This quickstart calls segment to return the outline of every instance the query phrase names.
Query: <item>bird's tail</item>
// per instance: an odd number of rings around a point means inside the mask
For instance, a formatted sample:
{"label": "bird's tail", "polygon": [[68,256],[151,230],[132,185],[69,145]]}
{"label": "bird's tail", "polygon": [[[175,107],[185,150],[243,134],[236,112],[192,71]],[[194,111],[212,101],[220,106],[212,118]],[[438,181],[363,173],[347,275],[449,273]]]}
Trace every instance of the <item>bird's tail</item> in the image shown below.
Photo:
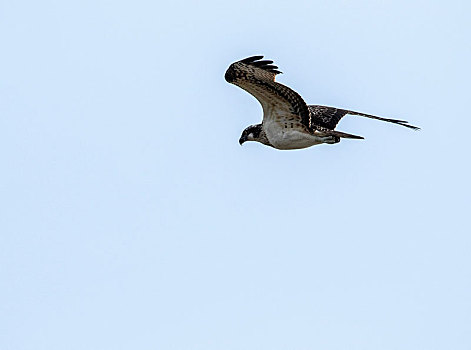
{"label": "bird's tail", "polygon": [[326,136],[333,136],[337,138],[341,138],[358,139],[364,139],[364,137],[356,135],[346,133],[338,131],[332,130],[322,130],[322,132],[321,133]]}
{"label": "bird's tail", "polygon": [[347,110],[345,110],[348,114],[361,116],[369,118],[383,121],[397,124],[415,130],[420,130],[420,128],[409,124],[407,121],[394,119],[384,118],[368,114],[353,111]]}

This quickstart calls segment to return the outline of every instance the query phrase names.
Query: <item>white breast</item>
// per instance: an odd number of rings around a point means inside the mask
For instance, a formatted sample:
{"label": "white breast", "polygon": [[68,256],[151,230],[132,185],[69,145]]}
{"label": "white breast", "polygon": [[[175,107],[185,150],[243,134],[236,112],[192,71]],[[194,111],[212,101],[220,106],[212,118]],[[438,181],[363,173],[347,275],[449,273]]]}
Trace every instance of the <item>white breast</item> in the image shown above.
{"label": "white breast", "polygon": [[300,149],[312,146],[318,144],[323,143],[322,139],[318,137],[294,130],[289,130],[283,131],[273,133],[269,131],[265,131],[268,139],[273,146],[278,149],[282,149],[286,150],[293,149]]}
{"label": "white breast", "polygon": [[275,148],[283,150],[296,149],[301,149],[325,142],[322,138],[307,133],[295,127],[291,127],[291,123],[288,123],[287,127],[285,127],[285,123],[281,123],[272,119],[265,119],[262,125],[268,139]]}

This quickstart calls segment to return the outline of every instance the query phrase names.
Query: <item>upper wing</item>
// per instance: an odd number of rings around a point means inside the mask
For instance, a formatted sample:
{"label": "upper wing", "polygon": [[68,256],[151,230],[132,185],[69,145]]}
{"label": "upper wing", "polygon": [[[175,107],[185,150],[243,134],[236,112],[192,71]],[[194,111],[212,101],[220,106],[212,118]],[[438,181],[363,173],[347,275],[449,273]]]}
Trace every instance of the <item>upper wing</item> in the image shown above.
{"label": "upper wing", "polygon": [[348,114],[361,116],[369,118],[388,122],[393,123],[407,127],[416,130],[421,129],[417,127],[409,124],[408,122],[403,120],[391,119],[379,117],[363,113],[331,107],[314,105],[308,106],[311,116],[311,123],[325,127],[333,130],[341,119]]}
{"label": "upper wing", "polygon": [[273,65],[273,61],[267,60],[261,60],[264,56],[254,56],[236,62],[230,65],[225,74],[226,81],[238,86],[253,95],[262,105],[264,112],[264,119],[269,118],[278,118],[277,122],[289,122],[298,124],[310,130],[310,113],[306,104],[300,95],[288,87],[279,83],[275,82],[275,76],[280,73],[277,66]]}

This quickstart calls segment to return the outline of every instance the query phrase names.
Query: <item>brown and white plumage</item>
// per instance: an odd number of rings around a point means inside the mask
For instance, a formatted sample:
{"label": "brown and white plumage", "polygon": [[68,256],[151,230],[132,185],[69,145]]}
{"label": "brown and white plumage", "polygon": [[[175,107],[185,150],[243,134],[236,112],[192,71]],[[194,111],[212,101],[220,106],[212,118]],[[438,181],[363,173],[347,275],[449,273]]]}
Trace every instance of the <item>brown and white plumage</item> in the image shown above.
{"label": "brown and white plumage", "polygon": [[345,133],[334,130],[341,118],[347,114],[357,115],[398,124],[413,129],[419,129],[402,120],[388,119],[353,111],[323,106],[308,106],[298,93],[286,86],[275,81],[276,75],[281,73],[271,60],[262,60],[263,56],[254,56],[236,62],[230,65],[225,74],[226,81],[238,86],[253,95],[261,103],[263,110],[263,120],[261,124],[250,126],[243,133],[239,141],[241,144],[246,141],[257,141],[278,149],[294,149],[303,148],[322,143],[337,143],[342,138],[363,139],[363,137]]}

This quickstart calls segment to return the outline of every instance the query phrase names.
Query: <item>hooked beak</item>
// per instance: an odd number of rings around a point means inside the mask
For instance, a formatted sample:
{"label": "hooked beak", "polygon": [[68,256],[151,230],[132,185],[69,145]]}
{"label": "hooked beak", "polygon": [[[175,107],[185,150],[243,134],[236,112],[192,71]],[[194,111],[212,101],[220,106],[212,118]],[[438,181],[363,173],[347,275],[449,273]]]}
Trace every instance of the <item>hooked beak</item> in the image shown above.
{"label": "hooked beak", "polygon": [[241,136],[241,138],[239,140],[239,144],[241,145],[248,140],[247,139],[247,138],[243,136]]}

